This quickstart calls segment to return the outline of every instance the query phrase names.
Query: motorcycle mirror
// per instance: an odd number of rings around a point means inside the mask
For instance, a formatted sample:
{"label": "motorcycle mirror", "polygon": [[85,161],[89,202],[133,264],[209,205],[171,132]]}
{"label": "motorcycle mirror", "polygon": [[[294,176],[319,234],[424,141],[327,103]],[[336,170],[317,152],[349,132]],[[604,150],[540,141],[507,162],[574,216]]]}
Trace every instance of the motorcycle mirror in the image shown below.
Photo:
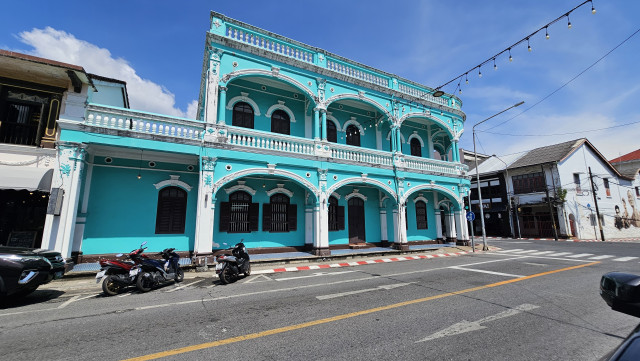
{"label": "motorcycle mirror", "polygon": [[141,243],[141,247],[147,244],[147,241],[145,241]]}
{"label": "motorcycle mirror", "polygon": [[122,257],[123,255],[123,253],[118,253],[120,254],[116,254],[116,257]]}

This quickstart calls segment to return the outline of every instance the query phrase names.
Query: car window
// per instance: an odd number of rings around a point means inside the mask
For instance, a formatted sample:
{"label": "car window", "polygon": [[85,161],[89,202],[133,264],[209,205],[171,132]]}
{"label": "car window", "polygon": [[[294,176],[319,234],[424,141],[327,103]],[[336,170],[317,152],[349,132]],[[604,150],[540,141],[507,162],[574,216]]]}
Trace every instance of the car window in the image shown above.
{"label": "car window", "polygon": [[618,359],[618,361],[633,361],[640,360],[640,337],[636,337],[625,349]]}

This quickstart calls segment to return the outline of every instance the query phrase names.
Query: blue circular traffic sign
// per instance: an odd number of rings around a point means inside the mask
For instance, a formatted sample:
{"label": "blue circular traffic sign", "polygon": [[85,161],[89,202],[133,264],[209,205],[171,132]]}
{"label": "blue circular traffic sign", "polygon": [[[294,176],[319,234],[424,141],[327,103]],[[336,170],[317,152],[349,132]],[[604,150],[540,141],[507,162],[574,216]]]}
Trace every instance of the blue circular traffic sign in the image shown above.
{"label": "blue circular traffic sign", "polygon": [[469,210],[466,214],[466,219],[469,221],[474,221],[475,217],[475,216],[474,212],[470,211]]}

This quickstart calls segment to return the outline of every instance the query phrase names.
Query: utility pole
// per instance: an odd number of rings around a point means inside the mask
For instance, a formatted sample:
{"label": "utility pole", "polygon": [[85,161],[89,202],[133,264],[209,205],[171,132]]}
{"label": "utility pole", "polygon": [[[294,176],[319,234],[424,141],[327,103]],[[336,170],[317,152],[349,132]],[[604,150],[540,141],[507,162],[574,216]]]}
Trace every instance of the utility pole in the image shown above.
{"label": "utility pole", "polygon": [[595,205],[596,211],[596,215],[602,241],[605,241],[605,239],[602,225],[600,217],[599,209],[597,200],[597,196],[595,192],[595,187],[592,174],[591,167],[589,167],[589,174],[592,193]]}
{"label": "utility pole", "polygon": [[[543,176],[544,183],[547,200],[548,205],[550,213],[550,217],[552,221],[552,225],[554,233],[554,237],[555,241],[558,241],[558,236],[556,226],[555,218],[553,213],[553,209],[550,197],[549,190],[546,180],[546,176],[545,174],[543,165],[541,163],[541,168]],[[550,171],[553,172],[552,168]]]}

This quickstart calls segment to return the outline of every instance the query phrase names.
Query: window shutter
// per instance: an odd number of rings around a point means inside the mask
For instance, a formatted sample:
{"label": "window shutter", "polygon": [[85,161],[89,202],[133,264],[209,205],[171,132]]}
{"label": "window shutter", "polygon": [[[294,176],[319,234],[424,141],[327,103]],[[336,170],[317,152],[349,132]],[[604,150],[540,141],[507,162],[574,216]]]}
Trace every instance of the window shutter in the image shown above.
{"label": "window shutter", "polygon": [[288,225],[289,231],[296,231],[297,229],[297,204],[289,204],[288,207]]}
{"label": "window shutter", "polygon": [[271,231],[271,204],[269,203],[264,203],[263,206],[263,225],[262,230],[265,231]]}
{"label": "window shutter", "polygon": [[252,231],[258,231],[259,229],[259,203],[250,203],[249,208],[249,230]]}
{"label": "window shutter", "polygon": [[229,228],[230,218],[230,203],[228,202],[221,202],[220,208],[219,229],[220,232],[228,232]]}
{"label": "window shutter", "polygon": [[345,228],[345,207],[343,206],[338,206],[337,209],[337,216],[338,230],[344,230]]}

